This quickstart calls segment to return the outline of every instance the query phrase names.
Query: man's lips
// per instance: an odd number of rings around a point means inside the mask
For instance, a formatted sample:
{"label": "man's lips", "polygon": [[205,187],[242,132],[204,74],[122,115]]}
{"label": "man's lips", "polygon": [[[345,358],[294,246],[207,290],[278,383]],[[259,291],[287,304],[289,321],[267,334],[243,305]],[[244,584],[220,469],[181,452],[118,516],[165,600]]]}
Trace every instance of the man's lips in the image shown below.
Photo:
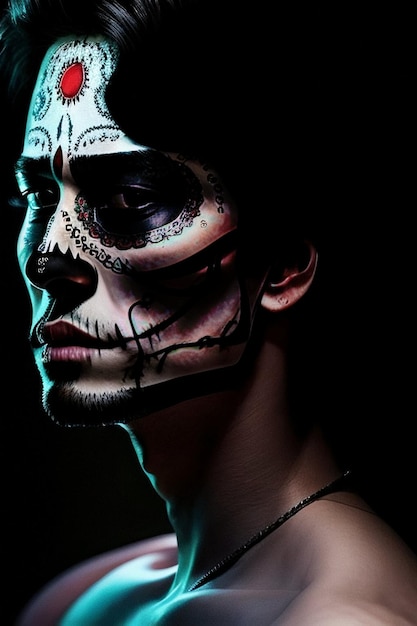
{"label": "man's lips", "polygon": [[115,339],[109,336],[105,340],[81,330],[70,323],[58,319],[57,321],[45,323],[38,331],[39,346],[43,346],[42,359],[45,364],[61,362],[65,363],[74,362],[72,363],[90,362],[94,351],[119,347],[126,348],[126,341],[120,336]]}
{"label": "man's lips", "polygon": [[46,322],[39,330],[37,334],[40,340],[40,345],[48,345],[54,348],[71,347],[77,346],[79,347],[97,349],[109,349],[117,347],[126,348],[127,340],[116,327],[116,337],[107,336],[105,340],[100,338],[98,333],[94,336],[69,323],[61,320],[53,322]]}
{"label": "man's lips", "polygon": [[68,322],[59,320],[52,322],[48,322],[44,324],[41,331],[42,343],[47,344],[52,347],[80,347],[96,349],[112,348],[118,345],[120,346],[122,342],[109,337],[105,340],[81,330]]}

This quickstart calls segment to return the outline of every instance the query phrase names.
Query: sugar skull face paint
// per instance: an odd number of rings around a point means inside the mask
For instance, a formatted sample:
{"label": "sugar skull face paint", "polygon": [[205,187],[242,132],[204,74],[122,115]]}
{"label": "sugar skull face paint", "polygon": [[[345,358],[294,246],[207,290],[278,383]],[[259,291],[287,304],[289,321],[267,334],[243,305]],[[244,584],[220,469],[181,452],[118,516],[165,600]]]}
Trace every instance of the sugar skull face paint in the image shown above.
{"label": "sugar skull face paint", "polygon": [[128,138],[112,117],[105,100],[105,91],[117,63],[117,52],[112,43],[100,38],[60,40],[48,51],[41,68],[29,112],[25,144],[15,171],[19,186],[29,205],[19,240],[19,259],[32,300],[33,316],[31,342],[43,384],[44,407],[61,424],[101,424],[127,421],[194,394],[196,386],[213,372],[221,372],[237,363],[245,350],[260,286],[249,289],[239,273],[236,248],[237,210],[215,171],[201,162],[140,145]]}

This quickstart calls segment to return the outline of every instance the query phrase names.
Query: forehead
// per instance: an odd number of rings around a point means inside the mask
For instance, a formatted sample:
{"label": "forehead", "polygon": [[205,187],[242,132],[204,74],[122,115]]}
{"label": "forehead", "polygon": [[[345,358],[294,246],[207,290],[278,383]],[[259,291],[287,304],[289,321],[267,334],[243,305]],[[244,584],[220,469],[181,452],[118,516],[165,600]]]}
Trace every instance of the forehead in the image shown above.
{"label": "forehead", "polygon": [[80,39],[69,38],[57,41],[47,52],[40,69],[29,110],[23,154],[28,157],[39,158],[53,155],[59,147],[69,156],[128,150],[132,144],[111,116],[105,99],[106,89],[118,63],[118,52],[115,44],[101,37],[87,37]]}

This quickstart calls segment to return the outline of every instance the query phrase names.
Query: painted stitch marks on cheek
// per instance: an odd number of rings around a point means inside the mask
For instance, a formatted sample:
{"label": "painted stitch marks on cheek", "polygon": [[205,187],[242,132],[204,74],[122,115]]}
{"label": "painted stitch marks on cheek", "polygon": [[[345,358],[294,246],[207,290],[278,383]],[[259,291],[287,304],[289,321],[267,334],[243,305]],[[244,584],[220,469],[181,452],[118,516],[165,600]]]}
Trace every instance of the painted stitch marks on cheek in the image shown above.
{"label": "painted stitch marks on cheek", "polygon": [[[129,322],[136,340],[140,356],[135,367],[128,373],[126,377],[140,379],[144,386],[189,373],[208,370],[229,363],[232,354],[226,348],[232,349],[244,341],[248,331],[242,319],[242,296],[239,283],[236,279],[235,268],[235,252],[225,255],[219,250],[214,252],[209,266],[199,269],[202,274],[201,281],[195,289],[165,289],[165,281],[161,284],[153,283],[148,294],[144,292],[144,297],[131,305],[129,312]],[[200,267],[196,260],[195,271]]]}

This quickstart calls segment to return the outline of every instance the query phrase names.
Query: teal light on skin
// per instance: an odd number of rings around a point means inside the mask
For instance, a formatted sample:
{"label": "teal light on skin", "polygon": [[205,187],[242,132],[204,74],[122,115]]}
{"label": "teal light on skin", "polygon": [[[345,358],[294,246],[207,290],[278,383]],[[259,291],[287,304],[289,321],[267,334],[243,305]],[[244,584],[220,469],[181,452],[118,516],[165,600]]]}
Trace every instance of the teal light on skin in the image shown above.
{"label": "teal light on skin", "polygon": [[[157,555],[149,555],[138,560],[134,559],[118,568],[115,572],[109,574],[99,581],[73,605],[60,622],[60,626],[79,626],[88,615],[94,615],[99,622],[101,626],[113,626],[118,623],[123,624],[128,624],[130,620],[134,620],[137,610],[137,587],[145,582],[150,584],[149,589],[152,590],[147,601],[152,601],[152,596],[160,583],[164,588],[168,580],[173,578],[177,569],[174,565],[170,568],[161,568]],[[161,617],[165,615],[166,609],[172,601],[174,609],[176,603],[181,603],[181,599],[171,597],[166,599],[159,607],[154,605],[149,608],[149,617],[141,611],[140,619],[144,623],[152,623],[158,616],[158,610]]]}

